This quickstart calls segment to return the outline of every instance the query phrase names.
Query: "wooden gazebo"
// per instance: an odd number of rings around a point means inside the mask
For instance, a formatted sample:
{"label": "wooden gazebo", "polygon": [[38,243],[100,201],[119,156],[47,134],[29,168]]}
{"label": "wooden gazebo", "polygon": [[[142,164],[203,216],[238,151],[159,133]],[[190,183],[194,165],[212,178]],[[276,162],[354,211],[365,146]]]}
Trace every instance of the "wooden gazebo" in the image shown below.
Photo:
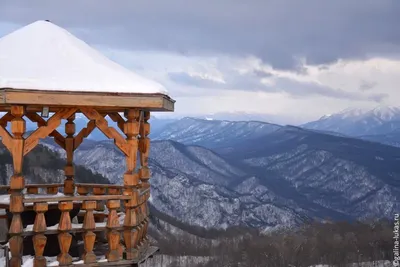
{"label": "wooden gazebo", "polygon": [[[116,64],[65,30],[47,21],[38,21],[22,28],[0,39],[0,111],[4,114],[0,120],[0,134],[3,144],[11,153],[13,160],[13,174],[6,187],[9,191],[9,202],[2,202],[12,215],[9,230],[10,267],[22,266],[23,241],[26,236],[33,236],[34,256],[34,267],[46,266],[46,260],[43,254],[46,244],[46,235],[57,234],[61,253],[57,257],[60,266],[73,265],[73,259],[69,254],[72,237],[70,233],[82,233],[84,244],[84,252],[79,261],[72,266],[135,266],[149,251],[150,246],[147,238],[148,214],[147,203],[150,193],[148,158],[150,141],[148,137],[150,129],[149,120],[151,111],[173,111],[174,103],[160,84],[141,77]],[[97,127],[108,139],[113,139],[116,146],[125,156],[126,171],[123,178],[123,185],[81,184],[74,183],[74,173],[73,158],[74,152],[82,142]],[[52,136],[55,142],[66,151],[65,180],[63,184],[51,184],[33,185],[25,184],[22,168],[24,156],[34,149],[41,139]],[[99,260],[93,252],[97,232],[106,232],[108,247],[105,260]],[[47,226],[46,221],[46,213],[52,208],[58,209],[61,213],[59,223],[54,226]],[[79,112],[88,118],[87,126],[77,133],[75,129],[74,118]],[[102,201],[106,202],[106,223],[96,222],[95,215]],[[26,226],[21,215],[28,210],[36,211],[36,216],[33,225]],[[72,223],[70,213],[77,206],[83,214],[83,222],[79,224]],[[37,128],[30,135],[26,136],[26,119],[38,124]],[[110,126],[105,118],[107,115],[115,122],[120,131]],[[65,135],[56,130],[65,119]],[[117,211],[125,212],[124,223],[120,223]]]}

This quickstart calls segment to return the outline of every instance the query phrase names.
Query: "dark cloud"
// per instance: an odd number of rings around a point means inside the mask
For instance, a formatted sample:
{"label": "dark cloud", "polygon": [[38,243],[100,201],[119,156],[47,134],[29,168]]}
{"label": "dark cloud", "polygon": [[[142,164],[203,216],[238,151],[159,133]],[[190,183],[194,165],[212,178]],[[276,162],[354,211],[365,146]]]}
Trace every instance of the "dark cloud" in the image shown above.
{"label": "dark cloud", "polygon": [[400,23],[400,1],[392,0],[367,1],[363,0],[341,0],[329,1],[313,0],[295,1],[283,0],[213,1],[209,0],[195,1],[178,0],[138,1],[125,0],[117,1],[92,0],[82,1],[35,1],[3,0],[0,4],[0,21],[17,23],[23,25],[39,19],[49,19],[55,23],[70,29],[79,36],[93,44],[107,45],[127,49],[147,49],[172,51],[190,55],[203,53],[212,54],[254,55],[271,64],[276,68],[295,69],[300,67],[296,58],[306,57],[308,63],[322,64],[335,61],[339,58],[362,58],[372,55],[390,55],[400,53],[400,32],[397,28]]}
{"label": "dark cloud", "polygon": [[225,83],[221,83],[213,80],[191,75],[185,72],[173,72],[168,74],[170,79],[176,83],[191,86],[196,86],[201,88],[216,89],[244,90],[249,91],[259,91],[275,93],[283,92],[293,97],[321,96],[339,99],[356,100],[365,100],[375,102],[381,102],[389,95],[385,94],[368,94],[357,92],[350,92],[340,89],[333,88],[312,82],[302,82],[287,78],[275,77],[272,85],[262,83],[260,78],[261,70],[256,73],[244,74],[226,72],[224,76]]}

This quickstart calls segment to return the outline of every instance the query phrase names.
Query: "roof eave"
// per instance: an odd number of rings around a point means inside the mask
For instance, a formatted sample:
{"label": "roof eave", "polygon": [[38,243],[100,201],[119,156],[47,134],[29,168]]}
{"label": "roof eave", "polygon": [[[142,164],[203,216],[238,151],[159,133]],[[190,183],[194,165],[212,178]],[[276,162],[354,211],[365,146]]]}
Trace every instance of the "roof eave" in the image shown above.
{"label": "roof eave", "polygon": [[19,105],[47,106],[50,107],[73,106],[88,106],[95,107],[120,109],[133,108],[138,108],[151,111],[174,111],[174,105],[175,101],[166,94],[158,93],[151,94],[137,93],[94,92],[62,91],[52,91],[8,88],[0,88],[0,106]]}

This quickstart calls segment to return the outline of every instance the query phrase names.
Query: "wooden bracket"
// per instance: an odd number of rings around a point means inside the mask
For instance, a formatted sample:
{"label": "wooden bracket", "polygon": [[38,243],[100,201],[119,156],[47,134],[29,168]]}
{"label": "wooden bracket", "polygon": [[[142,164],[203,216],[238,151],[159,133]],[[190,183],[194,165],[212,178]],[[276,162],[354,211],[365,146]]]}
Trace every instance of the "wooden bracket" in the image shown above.
{"label": "wooden bracket", "polygon": [[89,136],[92,131],[96,128],[96,124],[95,120],[90,120],[87,124],[87,126],[80,131],[76,136],[74,139],[74,150],[76,150],[80,145],[83,141],[83,139]]}
{"label": "wooden bracket", "polygon": [[[47,121],[45,120],[35,112],[31,112],[24,115],[28,118],[33,122],[37,123],[38,127],[43,126],[47,126]],[[63,135],[56,130],[54,130],[48,135],[53,137],[55,142],[62,148],[65,149],[65,139]]]}
{"label": "wooden bracket", "polygon": [[109,113],[108,116],[115,122],[116,122],[121,131],[124,131],[124,125],[126,121],[121,117],[119,113],[115,112],[116,113]]}
{"label": "wooden bracket", "polygon": [[127,143],[123,136],[115,129],[113,127],[109,127],[108,124],[107,120],[96,110],[92,108],[85,107],[81,107],[83,108],[80,108],[81,112],[90,120],[95,120],[95,123],[97,127],[104,135],[110,139],[114,139],[114,143],[125,155],[129,155],[129,148]]}
{"label": "wooden bracket", "polygon": [[13,137],[11,135],[4,126],[0,125],[0,134],[1,140],[5,147],[12,153],[12,147]]}
{"label": "wooden bracket", "polygon": [[0,125],[4,126],[5,127],[6,127],[8,122],[10,122],[13,118],[14,120],[14,116],[9,112],[7,113],[1,118],[0,119]]}
{"label": "wooden bracket", "polygon": [[58,111],[47,121],[46,125],[42,125],[36,130],[26,139],[25,143],[24,156],[28,153],[38,144],[39,140],[48,136],[60,125],[62,119],[66,119],[68,118],[78,110],[75,108],[65,108]]}

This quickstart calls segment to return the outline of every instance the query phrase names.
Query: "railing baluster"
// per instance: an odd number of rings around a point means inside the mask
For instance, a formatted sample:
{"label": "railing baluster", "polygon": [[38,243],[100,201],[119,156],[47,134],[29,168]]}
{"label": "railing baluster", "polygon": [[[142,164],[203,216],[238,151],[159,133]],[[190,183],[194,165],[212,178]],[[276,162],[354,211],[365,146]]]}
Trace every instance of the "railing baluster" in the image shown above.
{"label": "railing baluster", "polygon": [[[93,190],[93,195],[104,195],[106,191],[106,188],[98,187],[94,187]],[[102,201],[97,201],[96,211],[103,211],[105,210],[104,206],[104,202]]]}
{"label": "railing baluster", "polygon": [[46,259],[43,255],[44,249],[45,248],[47,239],[44,233],[47,229],[46,222],[44,214],[48,209],[48,204],[46,203],[35,203],[34,205],[34,209],[37,213],[35,218],[33,230],[36,234],[33,238],[33,244],[35,252],[34,265],[34,267],[45,267],[46,265]]}
{"label": "railing baluster", "polygon": [[39,192],[39,188],[37,187],[28,187],[27,189],[27,193],[30,194],[38,194]]}
{"label": "railing baluster", "polygon": [[78,185],[77,187],[77,191],[79,195],[86,195],[90,192],[89,191],[87,187]]}
{"label": "railing baluster", "polygon": [[60,233],[58,235],[58,240],[60,248],[61,253],[57,257],[60,266],[65,265],[70,265],[72,262],[72,258],[68,253],[71,245],[72,236],[67,232],[72,229],[71,220],[69,212],[73,209],[73,201],[64,201],[59,203],[59,208],[61,212],[61,215],[58,229]]}
{"label": "railing baluster", "polygon": [[115,228],[119,227],[120,226],[118,217],[117,210],[120,206],[120,200],[108,200],[107,203],[107,207],[109,211],[106,228],[107,226],[107,237],[109,246],[109,250],[106,255],[107,259],[109,262],[118,261],[120,258],[120,253],[119,249],[120,243],[120,234]]}
{"label": "railing baluster", "polygon": [[57,194],[58,192],[58,185],[57,187],[53,186],[55,187],[47,187],[47,194]]}
{"label": "railing baluster", "polygon": [[84,261],[85,264],[91,263],[95,263],[96,261],[96,256],[93,251],[96,235],[92,230],[95,230],[96,226],[94,218],[93,211],[96,207],[96,201],[84,201],[82,207],[83,210],[86,210],[84,217],[83,226],[83,228],[85,231],[83,235],[84,245],[85,250],[83,255],[82,257]]}

